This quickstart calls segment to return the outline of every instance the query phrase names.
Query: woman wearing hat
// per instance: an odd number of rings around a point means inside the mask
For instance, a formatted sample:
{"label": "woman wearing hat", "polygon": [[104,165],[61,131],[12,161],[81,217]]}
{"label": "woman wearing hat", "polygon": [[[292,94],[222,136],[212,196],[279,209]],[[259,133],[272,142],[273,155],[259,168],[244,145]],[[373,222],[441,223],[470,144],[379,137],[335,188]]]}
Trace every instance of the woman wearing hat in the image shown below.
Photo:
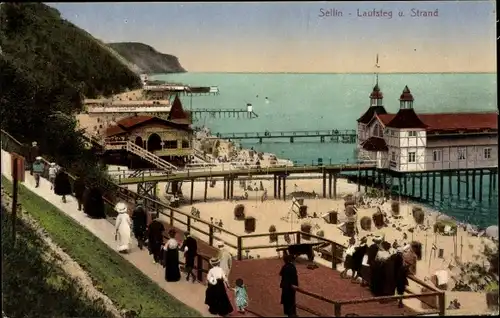
{"label": "woman wearing hat", "polygon": [[227,294],[227,289],[228,283],[227,278],[224,272],[220,266],[220,259],[213,257],[215,258],[210,259],[210,264],[212,267],[209,271],[207,275],[207,286],[205,298],[205,304],[209,306],[209,312],[214,315],[225,316],[233,312],[233,308]]}
{"label": "woman wearing hat", "polygon": [[115,233],[115,238],[118,242],[118,251],[121,253],[126,253],[130,250],[131,230],[131,221],[130,217],[128,213],[128,207],[124,202],[120,202],[115,205],[115,210],[118,214],[115,225],[116,232]]}
{"label": "woman wearing hat", "polygon": [[219,250],[218,257],[220,261],[220,265],[219,265],[222,269],[227,278],[228,276],[229,278],[231,268],[232,266],[232,256],[230,252],[225,248],[225,246],[224,242],[220,241],[217,246],[218,246]]}
{"label": "woman wearing hat", "polygon": [[165,281],[170,282],[176,282],[180,280],[181,276],[179,265],[179,244],[175,238],[176,232],[173,228],[168,231],[169,238],[163,248],[164,250]]}

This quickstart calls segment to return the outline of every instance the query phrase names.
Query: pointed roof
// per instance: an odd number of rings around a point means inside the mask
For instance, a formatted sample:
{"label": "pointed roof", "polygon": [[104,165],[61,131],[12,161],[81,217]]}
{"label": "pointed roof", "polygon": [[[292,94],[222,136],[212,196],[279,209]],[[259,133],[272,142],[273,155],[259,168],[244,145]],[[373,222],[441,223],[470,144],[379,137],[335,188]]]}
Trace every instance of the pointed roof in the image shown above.
{"label": "pointed roof", "polygon": [[413,128],[426,128],[427,126],[421,120],[412,108],[406,109],[400,109],[393,119],[385,127],[400,128],[398,129]]}
{"label": "pointed roof", "polygon": [[[364,124],[368,124],[372,119],[375,113],[376,114],[386,114],[387,112],[383,106],[370,106],[366,112],[356,121]],[[370,95],[370,99],[383,99],[383,95],[381,91],[377,81],[376,85],[374,86],[371,94]]]}
{"label": "pointed roof", "polygon": [[387,112],[383,106],[370,106],[366,112],[357,120],[357,122],[365,124],[368,124],[371,120],[373,118],[374,114],[387,114]]}
{"label": "pointed roof", "polygon": [[191,123],[190,116],[185,112],[183,108],[182,103],[177,93],[171,107],[168,119],[170,121],[181,124],[189,124]]}
{"label": "pointed roof", "polygon": [[371,151],[387,151],[388,149],[387,145],[384,139],[382,138],[375,137],[371,137],[364,141],[361,145],[364,150]]}
{"label": "pointed roof", "polygon": [[383,95],[379,87],[378,83],[377,82],[373,89],[371,95],[370,93],[370,98],[373,99],[382,99],[383,97]]}
{"label": "pointed roof", "polygon": [[414,99],[408,87],[409,86],[405,86],[405,87],[401,95],[399,100],[402,101],[414,101]]}

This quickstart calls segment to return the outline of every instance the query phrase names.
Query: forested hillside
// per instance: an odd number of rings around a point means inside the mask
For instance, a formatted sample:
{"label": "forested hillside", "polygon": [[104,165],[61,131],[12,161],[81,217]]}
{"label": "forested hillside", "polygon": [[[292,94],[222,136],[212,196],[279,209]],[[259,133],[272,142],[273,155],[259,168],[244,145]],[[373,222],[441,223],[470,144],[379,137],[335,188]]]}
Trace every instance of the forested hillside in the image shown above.
{"label": "forested hillside", "polygon": [[116,93],[140,87],[140,78],[119,61],[106,49],[99,45],[91,35],[62,18],[56,9],[41,3],[3,3],[0,8],[0,120],[2,129],[6,130],[24,142],[38,141],[43,153],[57,158],[61,157],[62,164],[74,161],[82,152],[82,142],[79,134],[74,132],[75,122],[73,114],[81,110],[83,96],[90,98]]}

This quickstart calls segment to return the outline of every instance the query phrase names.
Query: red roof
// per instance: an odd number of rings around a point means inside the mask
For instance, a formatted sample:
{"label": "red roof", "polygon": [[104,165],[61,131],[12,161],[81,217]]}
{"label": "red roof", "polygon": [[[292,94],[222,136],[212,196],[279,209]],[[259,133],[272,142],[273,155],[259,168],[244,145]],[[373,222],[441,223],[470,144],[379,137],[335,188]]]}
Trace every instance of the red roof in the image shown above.
{"label": "red roof", "polygon": [[387,145],[384,139],[383,138],[375,137],[370,137],[370,138],[363,142],[361,146],[362,146],[364,150],[371,151],[387,151],[388,149]]}
{"label": "red roof", "polygon": [[428,126],[427,130],[434,131],[457,131],[498,130],[498,115],[494,112],[487,113],[455,113],[421,114],[419,116],[424,123]]}
{"label": "red roof", "polygon": [[149,116],[131,116],[120,120],[115,125],[111,126],[106,129],[106,136],[112,136],[121,134],[126,132],[130,129],[138,125],[145,123],[149,121],[157,121],[168,126],[174,127],[180,129],[186,130],[190,130],[189,126],[171,121],[165,120],[157,117]]}
{"label": "red roof", "polygon": [[414,101],[414,99],[408,87],[409,86],[405,86],[405,87],[401,95],[400,96],[400,101]]}
{"label": "red roof", "polygon": [[183,108],[182,103],[180,99],[177,94],[176,94],[173,102],[171,108],[168,119],[173,122],[180,124],[189,124],[191,123],[191,119],[190,114],[186,113]]}
{"label": "red roof", "polygon": [[130,128],[134,126],[142,123],[152,119],[153,118],[155,118],[151,116],[131,116],[122,119],[116,122],[116,125],[111,126],[107,128],[105,132],[106,136],[111,136],[118,135],[124,133]]}
{"label": "red roof", "polygon": [[386,126],[400,129],[403,128],[426,128],[426,126],[415,112],[413,108],[401,108],[395,116]]}
{"label": "red roof", "polygon": [[[477,113],[437,113],[417,114],[418,118],[426,125],[426,131],[473,131],[482,130],[498,130],[498,115],[493,112],[479,112]],[[396,116],[396,114],[377,114],[377,116],[383,124],[387,126]]]}
{"label": "red roof", "polygon": [[378,83],[374,86],[372,93],[370,94],[370,98],[373,99],[382,99],[383,97],[383,95],[379,88]]}

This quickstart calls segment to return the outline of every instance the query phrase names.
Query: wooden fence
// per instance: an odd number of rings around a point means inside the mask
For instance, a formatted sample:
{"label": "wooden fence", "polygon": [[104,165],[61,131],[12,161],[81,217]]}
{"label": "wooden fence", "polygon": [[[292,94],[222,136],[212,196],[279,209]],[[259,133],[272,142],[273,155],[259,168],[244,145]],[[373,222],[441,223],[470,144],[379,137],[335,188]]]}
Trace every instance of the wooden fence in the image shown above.
{"label": "wooden fence", "polygon": [[[271,233],[240,235],[231,232],[223,228],[190,214],[169,206],[165,203],[151,198],[142,196],[125,188],[119,186],[108,180],[104,180],[105,189],[103,198],[107,207],[106,211],[110,217],[116,216],[114,209],[114,204],[121,200],[125,201],[130,204],[135,204],[136,199],[142,199],[149,211],[165,217],[171,227],[182,228],[191,232],[195,231],[205,237],[201,239],[213,247],[216,239],[237,251],[237,260],[243,260],[243,251],[249,250],[287,247],[289,244],[274,244],[250,246],[245,246],[244,241],[253,238],[269,236]],[[340,301],[332,300],[300,288],[296,288],[297,292],[333,305],[334,316],[339,317],[342,312],[342,306],[354,304],[378,302],[383,301],[397,301],[404,299],[438,297],[438,309],[424,312],[418,315],[438,314],[442,316],[445,312],[445,294],[414,276],[408,278],[432,292],[419,293],[413,293],[409,295],[397,296],[374,297],[362,299]],[[300,243],[303,235],[324,243],[315,249],[322,253],[324,258],[331,261],[331,266],[334,270],[337,264],[343,261],[342,257],[345,247],[339,243],[311,234],[298,231],[291,231],[287,232],[274,232],[273,234],[279,236],[291,235],[295,237],[295,243]],[[6,132],[1,130],[2,149],[24,155],[26,154],[26,147]],[[197,255],[196,264],[197,279],[202,282],[204,273],[208,272],[208,255]],[[220,236],[215,233],[224,233],[233,240],[230,241]],[[331,251],[326,251],[325,246],[331,246]],[[75,176],[68,173],[71,179],[76,180]],[[48,178],[47,171],[41,177]],[[314,313],[314,310],[303,308],[308,311]],[[49,161],[43,159],[48,166]]]}

